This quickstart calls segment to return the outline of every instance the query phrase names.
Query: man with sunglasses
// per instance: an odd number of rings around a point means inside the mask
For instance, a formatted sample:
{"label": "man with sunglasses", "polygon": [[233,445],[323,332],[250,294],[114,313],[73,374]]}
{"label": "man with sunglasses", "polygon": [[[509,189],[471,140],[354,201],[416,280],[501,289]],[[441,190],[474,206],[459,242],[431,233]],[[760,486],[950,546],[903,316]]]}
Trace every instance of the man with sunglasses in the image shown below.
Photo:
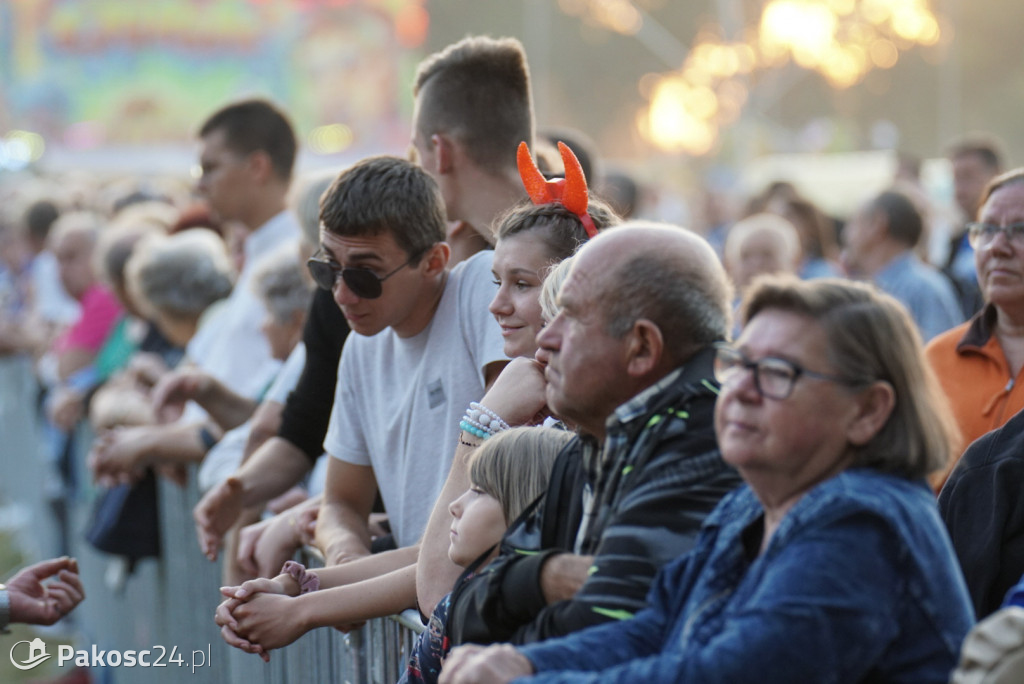
{"label": "man with sunglasses", "polygon": [[[383,579],[388,590],[376,592],[384,615],[414,606],[416,545],[445,482],[458,441],[460,419],[469,403],[478,400],[507,362],[502,336],[487,308],[497,288],[491,280],[491,251],[479,253],[450,269],[443,200],[431,176],[413,163],[393,157],[374,157],[359,162],[339,176],[321,199],[321,247],[308,264],[319,287],[329,288],[353,332],[342,350],[334,402],[324,448],[330,458],[316,526],[315,540],[329,566],[370,555],[371,541],[368,520],[378,487],[398,549],[375,557],[372,571],[360,575],[361,580]],[[217,622],[229,630],[224,637],[230,644],[251,650],[245,634],[230,632],[232,610],[246,604],[232,598],[218,609]]]}
{"label": "man with sunglasses", "polygon": [[691,549],[704,518],[724,495],[740,483],[737,473],[721,460],[713,427],[713,410],[718,387],[713,374],[714,342],[724,340],[730,325],[731,286],[709,243],[695,234],[676,227],[633,223],[604,231],[580,249],[557,299],[561,312],[539,333],[537,359],[545,362],[546,390],[543,397],[515,397],[519,404],[490,406],[511,422],[543,403],[582,434],[559,454],[545,495],[534,509],[511,526],[501,545],[501,555],[483,571],[462,584],[451,598],[448,635],[455,644],[507,641],[521,645],[573,632],[593,624],[626,618],[643,607],[649,585],[660,566]]}
{"label": "man with sunglasses", "polygon": [[[494,244],[491,225],[495,217],[526,197],[516,168],[516,149],[520,141],[532,141],[534,126],[529,72],[523,47],[516,39],[478,36],[464,39],[426,58],[420,65],[414,84],[415,105],[411,154],[440,186],[449,222],[445,239],[451,250],[449,264],[453,266]],[[280,432],[252,455],[235,475],[207,494],[194,511],[201,549],[213,560],[224,535],[238,520],[243,508],[262,505],[298,481],[318,458],[327,421],[319,388],[312,380],[325,377],[326,367],[335,369],[347,329],[338,331],[343,322],[334,320],[326,290],[316,294],[304,340],[307,348],[307,365],[299,385],[289,398],[282,417]],[[241,553],[245,567],[258,566],[260,573],[276,572],[286,548],[273,549],[261,541],[253,548],[251,534]],[[329,282],[330,261],[321,253],[310,263],[311,272],[320,282]],[[349,269],[347,279],[358,289],[358,280],[367,269]]]}
{"label": "man with sunglasses", "polygon": [[448,271],[449,249],[444,240],[444,205],[435,183],[420,167],[396,158],[381,157],[364,160],[339,176],[321,201],[321,249],[310,261],[310,270],[321,287],[329,285],[354,334],[343,349],[331,422],[324,445],[331,458],[315,538],[330,563],[369,554],[369,534],[366,521],[378,486],[397,545],[408,546],[417,541],[444,482],[457,442],[456,426],[467,404],[478,399],[506,362],[502,338],[486,307],[495,291],[489,274],[490,252],[477,255]]}

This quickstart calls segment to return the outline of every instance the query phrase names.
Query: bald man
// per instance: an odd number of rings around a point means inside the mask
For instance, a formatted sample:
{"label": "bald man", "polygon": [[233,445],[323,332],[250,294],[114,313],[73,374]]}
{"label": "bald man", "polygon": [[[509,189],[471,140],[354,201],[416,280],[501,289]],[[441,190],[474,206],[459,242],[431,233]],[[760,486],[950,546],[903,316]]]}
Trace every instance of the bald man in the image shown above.
{"label": "bald man", "polygon": [[755,277],[763,274],[786,273],[797,274],[801,257],[800,235],[791,222],[782,216],[766,213],[759,213],[739,221],[729,230],[724,247],[724,264],[735,286],[742,293]]}
{"label": "bald man", "polygon": [[501,556],[452,595],[448,631],[454,643],[535,642],[606,621],[626,619],[642,607],[651,580],[662,564],[691,549],[703,520],[722,496],[740,483],[737,474],[721,460],[713,427],[713,409],[717,390],[712,369],[715,341],[725,340],[730,323],[731,286],[709,243],[695,234],[673,226],[633,223],[603,233],[582,247],[558,296],[560,312],[540,333],[538,359],[545,365],[542,403],[582,432],[558,457],[547,492],[534,509],[510,529],[502,543]]}

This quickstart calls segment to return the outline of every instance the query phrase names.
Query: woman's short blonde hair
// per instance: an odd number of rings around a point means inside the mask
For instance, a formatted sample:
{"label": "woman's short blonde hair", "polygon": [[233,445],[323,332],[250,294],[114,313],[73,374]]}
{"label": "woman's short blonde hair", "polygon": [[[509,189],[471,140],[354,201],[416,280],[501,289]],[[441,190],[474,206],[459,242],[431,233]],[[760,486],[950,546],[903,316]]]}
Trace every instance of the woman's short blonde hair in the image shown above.
{"label": "woman's short blonde hair", "polygon": [[485,441],[474,454],[470,463],[470,480],[472,484],[496,499],[500,504],[507,524],[511,524],[546,488],[555,457],[572,438],[574,433],[552,428],[530,427],[521,427],[501,432]]}
{"label": "woman's short blonde hair", "polygon": [[543,282],[540,295],[540,302],[542,313],[542,319],[546,325],[557,316],[559,309],[557,302],[557,295],[568,274],[572,260],[572,256],[562,260],[552,267]]}
{"label": "woman's short blonde hair", "polygon": [[946,466],[959,435],[946,399],[922,353],[922,342],[915,325],[903,306],[893,298],[868,285],[837,279],[799,280],[791,276],[764,276],[755,280],[743,307],[744,326],[762,311],[777,310],[811,317],[826,333],[828,360],[837,375],[867,384],[880,380],[887,382],[894,390],[895,404],[891,415],[876,435],[864,445],[850,448],[854,451],[854,466],[867,467],[912,478],[921,477]]}

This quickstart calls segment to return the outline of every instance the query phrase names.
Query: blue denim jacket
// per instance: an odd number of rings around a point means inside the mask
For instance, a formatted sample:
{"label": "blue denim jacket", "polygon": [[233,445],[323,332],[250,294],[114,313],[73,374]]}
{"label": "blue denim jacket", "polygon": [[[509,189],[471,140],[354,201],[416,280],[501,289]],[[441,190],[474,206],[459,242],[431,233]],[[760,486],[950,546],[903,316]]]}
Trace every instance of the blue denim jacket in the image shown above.
{"label": "blue denim jacket", "polygon": [[785,516],[763,552],[758,555],[763,509],[747,486],[727,496],[706,521],[694,551],[663,568],[647,598],[648,606],[631,620],[598,626],[572,635],[523,648],[543,682],[757,682],[761,683],[824,682],[946,682],[959,654],[960,644],[973,622],[969,597],[932,495],[925,484],[865,470],[849,470],[815,487],[802,497]]}

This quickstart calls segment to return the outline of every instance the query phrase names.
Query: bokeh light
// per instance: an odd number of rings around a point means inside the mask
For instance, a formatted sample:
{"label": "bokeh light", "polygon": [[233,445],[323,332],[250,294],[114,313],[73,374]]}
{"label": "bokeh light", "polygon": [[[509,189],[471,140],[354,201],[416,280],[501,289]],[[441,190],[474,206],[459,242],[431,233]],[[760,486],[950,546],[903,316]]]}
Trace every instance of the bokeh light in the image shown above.
{"label": "bokeh light", "polygon": [[[753,86],[762,74],[791,64],[820,74],[835,89],[846,89],[858,84],[872,69],[889,69],[896,65],[902,52],[916,47],[941,44],[949,30],[945,21],[930,10],[928,0],[768,0],[755,26],[745,28],[741,41],[723,41],[707,30],[700,32],[683,65],[678,71],[643,76],[639,90],[649,103],[636,120],[641,136],[662,150],[704,154],[713,149],[720,127],[738,118],[749,95],[749,80]],[[576,13],[586,12],[603,3],[596,0],[559,0],[564,10],[571,6]]]}
{"label": "bokeh light", "polygon": [[0,138],[0,168],[12,170],[21,170],[42,157],[45,151],[45,142],[42,136],[37,133],[21,130],[11,130],[4,137]]}
{"label": "bokeh light", "polygon": [[582,17],[590,23],[595,24],[624,35],[634,35],[642,28],[643,18],[641,13],[631,0],[559,0],[559,6],[565,13]]}
{"label": "bokeh light", "polygon": [[352,144],[354,137],[352,129],[344,124],[332,124],[315,128],[309,133],[307,141],[311,151],[317,154],[336,154],[344,151]]}

